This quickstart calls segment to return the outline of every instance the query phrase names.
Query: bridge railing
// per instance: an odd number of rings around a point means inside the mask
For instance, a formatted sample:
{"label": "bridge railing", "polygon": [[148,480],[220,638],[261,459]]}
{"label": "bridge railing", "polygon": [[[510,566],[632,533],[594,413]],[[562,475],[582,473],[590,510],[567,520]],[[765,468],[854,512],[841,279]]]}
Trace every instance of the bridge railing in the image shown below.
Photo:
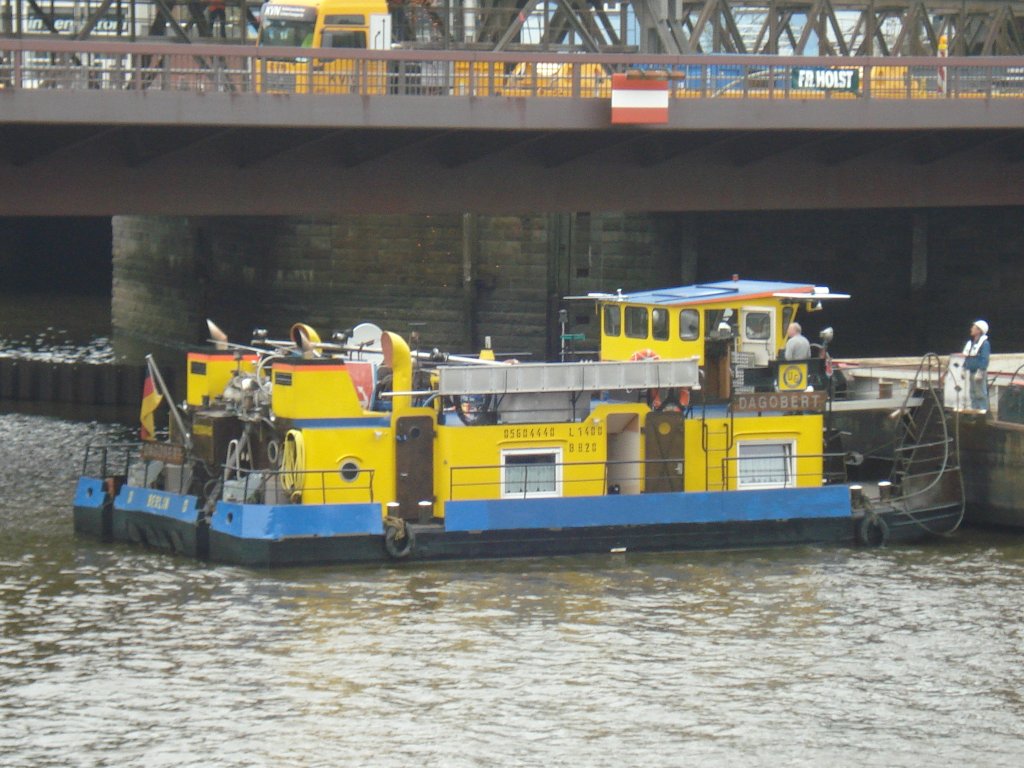
{"label": "bridge railing", "polygon": [[665,79],[672,99],[991,99],[1024,97],[1024,65],[1015,57],[927,58],[923,57],[871,58],[744,56],[662,56],[586,54],[494,53],[456,51],[263,48],[233,45],[191,45],[60,41],[48,39],[0,39],[0,90],[66,89],[71,90],[131,90],[287,94],[317,97],[345,94],[368,96],[389,95],[610,99],[614,72],[637,78]]}

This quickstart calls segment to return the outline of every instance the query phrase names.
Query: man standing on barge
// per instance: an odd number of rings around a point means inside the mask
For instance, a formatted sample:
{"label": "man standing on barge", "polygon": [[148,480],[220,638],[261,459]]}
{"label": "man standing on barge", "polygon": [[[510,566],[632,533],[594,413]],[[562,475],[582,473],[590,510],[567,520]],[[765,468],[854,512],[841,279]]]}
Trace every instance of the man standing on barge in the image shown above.
{"label": "man standing on barge", "polygon": [[990,345],[987,334],[989,327],[985,320],[977,320],[972,325],[970,331],[970,338],[965,345],[963,352],[965,358],[964,369],[967,373],[971,408],[978,411],[984,412],[988,411],[989,402],[987,376],[990,354]]}
{"label": "man standing on barge", "polygon": [[799,323],[791,322],[787,329],[787,339],[784,350],[784,358],[786,361],[803,360],[810,358],[810,344],[806,337],[802,335],[802,329]]}

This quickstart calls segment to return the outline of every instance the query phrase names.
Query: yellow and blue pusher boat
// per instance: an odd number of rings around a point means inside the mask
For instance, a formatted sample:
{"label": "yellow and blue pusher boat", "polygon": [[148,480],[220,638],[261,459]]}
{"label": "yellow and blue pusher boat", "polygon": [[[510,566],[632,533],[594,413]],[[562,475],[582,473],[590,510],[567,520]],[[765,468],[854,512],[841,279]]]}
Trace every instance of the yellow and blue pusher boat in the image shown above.
{"label": "yellow and blue pusher boat", "polygon": [[[954,529],[962,514],[962,492],[941,405],[924,389],[910,388],[902,402],[845,399],[822,343],[809,359],[783,360],[785,331],[800,314],[840,297],[814,285],[736,280],[630,294],[590,295],[601,327],[599,360],[543,363],[500,362],[486,349],[476,357],[417,352],[399,335],[366,323],[323,343],[312,328],[296,323],[287,341],[271,341],[262,332],[247,346],[225,343],[187,355],[187,399],[172,411],[167,436],[132,446],[89,446],[75,499],[75,529],[219,562],[258,566],[346,562],[555,555],[572,553],[739,548],[802,544],[876,544]],[[849,415],[888,412],[889,465],[867,478],[861,453],[843,448],[850,431],[829,425],[836,413],[870,430],[877,419],[849,419]]]}

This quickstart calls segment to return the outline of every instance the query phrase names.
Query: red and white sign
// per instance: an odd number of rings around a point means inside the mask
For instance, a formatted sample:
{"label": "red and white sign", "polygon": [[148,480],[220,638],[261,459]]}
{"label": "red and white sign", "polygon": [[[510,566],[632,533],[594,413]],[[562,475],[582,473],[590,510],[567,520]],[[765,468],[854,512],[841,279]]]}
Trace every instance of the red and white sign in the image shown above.
{"label": "red and white sign", "polygon": [[625,74],[612,74],[611,119],[612,124],[664,124],[668,122],[669,93],[667,79],[662,79],[631,77]]}

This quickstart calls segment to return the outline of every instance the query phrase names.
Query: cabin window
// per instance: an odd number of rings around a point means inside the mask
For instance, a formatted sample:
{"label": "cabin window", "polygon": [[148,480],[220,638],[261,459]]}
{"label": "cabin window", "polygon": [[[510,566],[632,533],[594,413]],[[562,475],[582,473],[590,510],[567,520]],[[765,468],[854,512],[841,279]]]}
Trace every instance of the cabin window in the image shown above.
{"label": "cabin window", "polygon": [[792,487],[796,485],[795,464],[795,441],[767,441],[747,442],[739,441],[737,445],[736,470],[737,488],[742,489],[757,489]]}
{"label": "cabin window", "polygon": [[561,495],[561,449],[525,450],[516,450],[502,451],[502,498],[555,497]]}
{"label": "cabin window", "polygon": [[341,478],[347,482],[353,482],[359,478],[360,472],[360,467],[358,463],[352,460],[348,460],[341,464],[339,471]]}
{"label": "cabin window", "polygon": [[631,338],[644,339],[648,338],[648,311],[646,307],[632,307],[626,307],[625,314],[625,335]]}
{"label": "cabin window", "polygon": [[661,308],[654,308],[651,312],[652,335],[655,340],[668,340],[669,336],[669,315],[668,310]]}
{"label": "cabin window", "polygon": [[621,334],[621,308],[617,305],[605,305],[603,309],[603,315],[604,335],[616,337]]}
{"label": "cabin window", "polygon": [[736,312],[731,308],[708,310],[705,313],[705,327],[707,336],[713,338],[732,337],[736,337]]}
{"label": "cabin window", "polygon": [[791,305],[787,305],[783,307],[782,314],[782,327],[784,331],[787,330],[795,315],[795,308]]}
{"label": "cabin window", "polygon": [[771,313],[767,312],[759,312],[749,311],[745,313],[745,338],[749,340],[770,340],[771,336]]}
{"label": "cabin window", "polygon": [[692,309],[685,309],[680,312],[679,321],[679,336],[681,340],[688,341],[698,340],[700,331],[699,326],[699,314],[698,310]]}

